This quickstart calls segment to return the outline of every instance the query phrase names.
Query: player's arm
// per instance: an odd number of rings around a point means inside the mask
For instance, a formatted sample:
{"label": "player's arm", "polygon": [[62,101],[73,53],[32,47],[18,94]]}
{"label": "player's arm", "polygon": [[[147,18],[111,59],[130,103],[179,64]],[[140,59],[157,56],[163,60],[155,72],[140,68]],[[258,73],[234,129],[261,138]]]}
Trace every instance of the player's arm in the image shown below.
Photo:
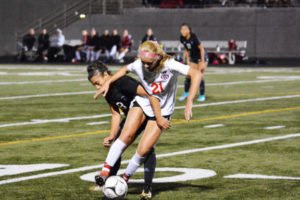
{"label": "player's arm", "polygon": [[109,80],[108,79],[105,83],[98,91],[94,96],[94,99],[97,99],[100,94],[103,94],[103,96],[107,96],[106,95],[109,89],[111,83],[115,82],[117,80],[123,76],[125,76],[127,73],[127,66],[122,67],[118,72],[116,72]]}
{"label": "player's arm", "polygon": [[168,129],[170,127],[170,123],[169,120],[168,120],[161,115],[161,111],[159,99],[153,96],[150,96],[140,84],[137,88],[137,90],[136,94],[146,96],[148,97],[152,106],[155,116],[157,124],[161,129]]}
{"label": "player's arm", "polygon": [[119,125],[121,121],[121,114],[117,111],[111,106],[110,105],[110,109],[112,114],[111,120],[111,124],[110,135],[108,137],[104,138],[103,144],[105,147],[109,147],[111,145],[115,138],[119,130]]}
{"label": "player's arm", "polygon": [[185,114],[185,118],[188,122],[189,121],[191,116],[192,116],[192,107],[193,101],[194,99],[200,84],[200,82],[202,78],[202,73],[198,70],[194,68],[190,67],[188,71],[187,76],[191,78],[191,85],[189,90],[189,94],[186,101]]}
{"label": "player's arm", "polygon": [[186,64],[189,65],[189,53],[187,49],[184,50],[185,60]]}
{"label": "player's arm", "polygon": [[204,48],[202,44],[199,44],[198,47],[200,51],[200,54],[201,62],[205,62],[205,59]]}

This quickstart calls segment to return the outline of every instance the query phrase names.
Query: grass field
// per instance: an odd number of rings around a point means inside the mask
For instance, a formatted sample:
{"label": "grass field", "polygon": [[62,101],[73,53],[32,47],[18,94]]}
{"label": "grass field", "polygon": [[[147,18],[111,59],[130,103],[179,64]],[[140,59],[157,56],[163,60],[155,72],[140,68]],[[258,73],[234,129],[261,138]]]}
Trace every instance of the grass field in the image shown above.
{"label": "grass field", "polygon": [[[216,175],[206,178],[200,178],[195,175],[193,180],[153,184],[154,200],[189,200],[212,199],[241,200],[266,199],[295,200],[300,199],[300,68],[234,68],[224,67],[220,68],[210,67],[205,76],[207,101],[203,103],[194,102],[193,117],[190,123],[184,122],[183,107],[185,102],[176,102],[176,109],[172,117],[172,128],[163,133],[156,148],[157,157],[157,168],[173,168],[205,169],[214,171]],[[93,101],[95,89],[87,80],[84,66],[10,65],[0,65],[0,200],[26,199],[30,200],[51,199],[55,200],[86,199],[98,200],[103,199],[103,193],[89,191],[89,187],[95,183],[79,179],[82,175],[99,171],[108,151],[102,144],[103,138],[109,134],[110,122],[109,110],[103,98]],[[137,199],[142,189],[142,184],[129,182],[128,200]],[[176,176],[184,173],[175,169],[166,171],[157,171],[155,178]],[[137,147],[137,141],[124,153],[123,160],[126,161],[131,158]],[[63,164],[37,170],[37,164]],[[180,77],[177,97],[182,93],[184,77]],[[143,178],[143,173],[135,173],[133,179]],[[121,169],[126,168],[127,164],[122,164]],[[92,124],[99,121],[104,124]],[[112,70],[119,69],[113,66]]]}

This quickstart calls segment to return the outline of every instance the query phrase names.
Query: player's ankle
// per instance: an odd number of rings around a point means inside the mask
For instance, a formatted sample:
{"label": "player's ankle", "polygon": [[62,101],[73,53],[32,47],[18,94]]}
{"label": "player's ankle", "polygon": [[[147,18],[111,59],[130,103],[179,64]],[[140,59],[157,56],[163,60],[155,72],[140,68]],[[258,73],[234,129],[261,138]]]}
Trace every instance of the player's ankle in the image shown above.
{"label": "player's ankle", "polygon": [[128,176],[125,172],[122,176],[122,177],[127,183],[129,180],[130,176]]}

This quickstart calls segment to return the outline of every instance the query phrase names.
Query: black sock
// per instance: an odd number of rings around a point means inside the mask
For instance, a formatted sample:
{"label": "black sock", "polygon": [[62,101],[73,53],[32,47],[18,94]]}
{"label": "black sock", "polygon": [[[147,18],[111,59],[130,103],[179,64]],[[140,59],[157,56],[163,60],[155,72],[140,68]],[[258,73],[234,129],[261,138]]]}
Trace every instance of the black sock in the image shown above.
{"label": "black sock", "polygon": [[191,84],[191,79],[186,77],[184,84],[184,88],[185,92],[188,92]]}
{"label": "black sock", "polygon": [[200,95],[204,95],[205,93],[205,82],[203,77],[201,80],[200,87],[199,92],[200,90]]}
{"label": "black sock", "polygon": [[147,194],[148,192],[151,187],[153,178],[155,173],[156,163],[156,157],[155,150],[153,147],[147,155],[144,162],[144,182],[145,180],[144,190]]}

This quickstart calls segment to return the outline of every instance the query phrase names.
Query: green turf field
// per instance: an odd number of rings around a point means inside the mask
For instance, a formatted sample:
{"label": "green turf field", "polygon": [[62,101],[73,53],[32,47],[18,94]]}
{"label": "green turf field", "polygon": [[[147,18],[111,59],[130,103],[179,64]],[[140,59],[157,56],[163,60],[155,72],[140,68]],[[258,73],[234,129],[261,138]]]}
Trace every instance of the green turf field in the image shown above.
{"label": "green turf field", "polygon": [[[195,173],[192,174],[193,180],[162,183],[153,183],[153,199],[162,200],[217,200],[221,199],[232,200],[254,200],[258,199],[295,200],[300,199],[300,68],[248,68],[210,67],[205,76],[207,101],[203,103],[194,102],[193,117],[190,123],[184,122],[183,107],[185,102],[176,102],[176,108],[171,121],[172,128],[164,132],[157,145],[157,168],[164,168],[157,171],[155,178],[171,178],[185,173],[176,168],[184,168],[188,171],[205,169],[216,174],[212,177],[202,178]],[[88,189],[95,183],[79,179],[83,175],[99,171],[108,151],[102,144],[103,138],[109,135],[110,123],[109,109],[104,99],[92,100],[95,89],[87,80],[84,66],[11,65],[0,65],[0,200],[26,199],[31,200],[50,199],[61,200],[80,199],[102,200],[103,196],[102,192],[93,192]],[[142,184],[129,182],[128,200],[137,199],[142,190]],[[127,161],[136,151],[137,141],[124,153],[123,160]],[[184,77],[180,77],[177,97],[182,94]],[[37,170],[31,165],[52,164],[53,168],[48,167]],[[143,178],[143,172],[134,174],[133,180]],[[128,164],[123,164],[120,168],[125,169]],[[113,72],[119,68],[112,67]],[[93,124],[98,121],[104,124]]]}

